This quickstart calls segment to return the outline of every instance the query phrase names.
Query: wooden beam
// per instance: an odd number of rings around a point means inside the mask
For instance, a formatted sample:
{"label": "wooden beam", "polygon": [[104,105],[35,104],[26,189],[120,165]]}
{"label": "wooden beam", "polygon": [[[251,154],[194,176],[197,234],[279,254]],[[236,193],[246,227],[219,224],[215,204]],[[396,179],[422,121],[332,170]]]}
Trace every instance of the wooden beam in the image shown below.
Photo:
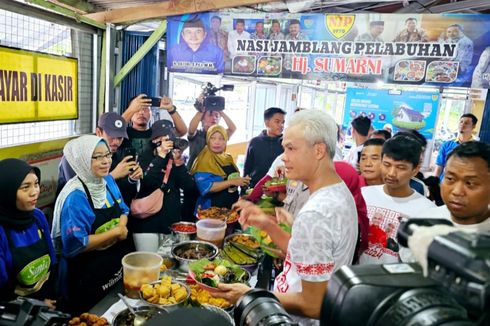
{"label": "wooden beam", "polygon": [[64,7],[62,7],[54,3],[44,0],[24,0],[28,3],[33,4],[52,11],[64,16],[69,17],[77,21],[96,27],[100,29],[105,29],[105,24],[99,22],[84,16],[85,15],[80,15],[73,11]]}
{"label": "wooden beam", "polygon": [[271,2],[271,0],[170,0],[159,3],[127,8],[116,9],[108,11],[100,12],[85,15],[83,16],[102,23],[121,23],[139,21],[154,18],[160,18],[169,16],[208,11],[213,11],[225,8],[253,5],[261,3]]}

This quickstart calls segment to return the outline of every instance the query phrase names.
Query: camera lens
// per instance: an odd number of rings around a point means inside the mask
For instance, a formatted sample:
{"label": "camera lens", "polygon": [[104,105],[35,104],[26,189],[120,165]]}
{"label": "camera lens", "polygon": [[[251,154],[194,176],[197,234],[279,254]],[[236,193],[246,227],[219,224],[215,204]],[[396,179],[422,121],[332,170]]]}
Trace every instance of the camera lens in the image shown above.
{"label": "camera lens", "polygon": [[245,294],[237,303],[234,314],[235,324],[238,326],[262,326],[285,325],[299,325],[291,319],[291,318],[281,305],[276,297],[269,291],[257,289],[253,289]]}
{"label": "camera lens", "polygon": [[416,288],[404,292],[398,293],[388,298],[382,302],[371,316],[367,324],[377,326],[400,325],[474,325],[468,318],[466,310],[454,299],[442,289],[432,288]]}

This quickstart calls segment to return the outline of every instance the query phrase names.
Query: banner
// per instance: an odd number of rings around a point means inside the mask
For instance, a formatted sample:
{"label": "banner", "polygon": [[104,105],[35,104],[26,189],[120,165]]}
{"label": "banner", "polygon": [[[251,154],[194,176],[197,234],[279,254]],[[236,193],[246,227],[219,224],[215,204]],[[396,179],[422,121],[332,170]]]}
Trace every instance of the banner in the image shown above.
{"label": "banner", "polygon": [[414,129],[421,133],[428,141],[433,138],[440,98],[440,93],[434,92],[395,91],[383,89],[379,90],[355,88],[347,88],[343,124],[344,127],[350,127],[350,122],[356,117],[361,115],[369,118],[374,129],[382,129],[387,124],[391,124],[393,133],[409,129]]}
{"label": "banner", "polygon": [[236,13],[221,13],[210,12],[198,14],[168,17],[167,41],[168,47],[167,66],[170,71],[178,72],[258,76],[306,79],[312,79],[409,84],[422,84],[489,88],[490,74],[490,37],[487,32],[490,28],[490,15],[470,14],[357,14],[345,15],[308,13],[304,14]]}
{"label": "banner", "polygon": [[0,124],[51,120],[78,119],[78,64],[77,59],[3,47],[0,47]]}

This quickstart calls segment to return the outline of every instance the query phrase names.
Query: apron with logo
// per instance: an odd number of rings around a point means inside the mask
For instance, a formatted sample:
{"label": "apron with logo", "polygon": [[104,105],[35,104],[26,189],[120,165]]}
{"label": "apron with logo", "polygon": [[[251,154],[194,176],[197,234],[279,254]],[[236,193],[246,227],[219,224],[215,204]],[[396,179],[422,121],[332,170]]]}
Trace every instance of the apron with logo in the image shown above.
{"label": "apron with logo", "polygon": [[[119,241],[107,247],[87,252],[83,252],[72,258],[67,258],[68,266],[68,283],[69,295],[67,311],[73,314],[85,313],[106,296],[110,289],[122,279],[122,267],[121,260],[126,253],[128,253],[127,241]],[[120,216],[122,211],[109,188],[107,190],[114,201],[114,205],[110,207],[97,209],[95,208],[89,191],[85,184],[81,182],[87,195],[89,203],[95,215],[95,219],[90,232],[91,235],[102,233],[109,230],[118,225]]]}
{"label": "apron with logo", "polygon": [[43,285],[48,279],[50,274],[51,260],[48,247],[42,227],[38,225],[37,219],[36,223],[39,235],[39,240],[30,245],[22,247],[15,247],[14,243],[11,238],[10,230],[6,230],[5,234],[9,243],[12,257],[12,275],[10,283],[6,288],[13,289],[15,294],[19,296],[26,296],[35,297],[35,293],[39,291]]}

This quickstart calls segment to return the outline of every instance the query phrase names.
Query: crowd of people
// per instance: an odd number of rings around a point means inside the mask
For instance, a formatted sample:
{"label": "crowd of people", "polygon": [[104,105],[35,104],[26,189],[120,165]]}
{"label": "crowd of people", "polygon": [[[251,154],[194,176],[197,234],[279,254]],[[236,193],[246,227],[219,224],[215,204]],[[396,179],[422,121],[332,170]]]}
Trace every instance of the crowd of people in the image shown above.
{"label": "crowd of people", "polygon": [[[437,160],[436,176],[442,178],[440,183],[420,175],[421,160],[427,143],[424,137],[413,129],[392,134],[391,125],[384,130],[373,130],[369,118],[359,116],[352,121],[353,147],[344,159],[338,149],[339,129],[332,116],[320,111],[307,109],[292,114],[285,129],[286,111],[273,107],[264,111],[265,130],[250,141],[242,175],[226,147],[236,127],[223,110],[207,110],[202,97],[196,102],[198,110],[187,128],[170,98],[162,98],[160,108],[168,111],[171,119],[151,122],[150,104],[143,94],[133,99],[122,116],[113,112],[103,114],[98,121],[96,135],[85,135],[69,141],[64,148],[60,168],[60,180],[51,229],[45,216],[36,206],[39,195],[40,170],[18,159],[0,160],[0,301],[23,295],[41,298],[67,312],[76,313],[87,311],[105,296],[122,277],[121,262],[123,255],[135,250],[158,251],[161,234],[170,234],[170,224],[183,220],[195,220],[196,210],[214,206],[239,209],[241,227],[255,226],[267,232],[283,254],[282,272],[275,279],[274,292],[288,312],[295,314],[302,324],[317,324],[322,301],[333,273],[344,265],[397,263],[413,257],[398,245],[396,233],[402,217],[447,218],[462,230],[490,231],[490,145],[474,140],[471,135],[478,120],[473,114],[464,114],[461,118],[458,138],[443,145]],[[267,215],[255,204],[264,192],[264,183],[274,177],[286,177],[288,181],[286,193],[267,193],[284,206],[276,208],[276,216]],[[164,193],[162,208],[142,219],[131,209],[133,200],[149,196],[158,190]],[[220,284],[218,295],[235,302],[250,289],[242,284]],[[293,228],[291,233],[285,232],[278,223],[287,223]],[[188,148],[190,155],[186,163],[183,153]],[[178,138],[187,134],[187,141]]]}

